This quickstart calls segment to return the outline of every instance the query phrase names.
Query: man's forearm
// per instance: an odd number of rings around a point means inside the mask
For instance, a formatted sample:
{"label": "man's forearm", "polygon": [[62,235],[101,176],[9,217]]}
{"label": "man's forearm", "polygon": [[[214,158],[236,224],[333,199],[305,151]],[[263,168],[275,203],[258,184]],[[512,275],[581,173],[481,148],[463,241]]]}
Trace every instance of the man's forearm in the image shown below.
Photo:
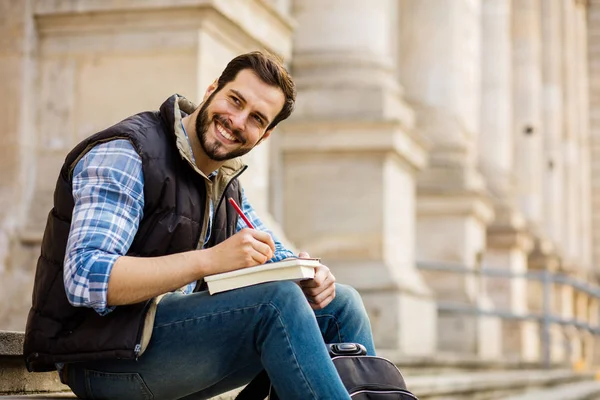
{"label": "man's forearm", "polygon": [[134,303],[143,301],[167,292],[175,290],[189,283],[213,274],[249,267],[264,263],[273,256],[274,246],[273,240],[268,233],[252,229],[244,229],[217,245],[208,249],[191,251],[166,256],[146,258],[123,256],[119,257],[114,264],[110,273],[107,292],[107,302],[109,306],[114,306]]}
{"label": "man's forearm", "polygon": [[107,301],[109,306],[113,306],[137,303],[177,289],[212,273],[211,263],[207,259],[208,253],[203,250],[196,250],[166,256],[145,258],[125,256],[119,257],[114,264],[110,274],[107,293]]}

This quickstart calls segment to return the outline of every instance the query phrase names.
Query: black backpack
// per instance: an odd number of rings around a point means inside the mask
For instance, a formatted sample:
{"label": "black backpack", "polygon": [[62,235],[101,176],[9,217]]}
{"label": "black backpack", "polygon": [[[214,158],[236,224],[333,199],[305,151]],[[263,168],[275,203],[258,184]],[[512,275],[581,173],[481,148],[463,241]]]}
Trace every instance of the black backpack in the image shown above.
{"label": "black backpack", "polygon": [[[416,396],[407,389],[403,376],[395,365],[385,358],[373,356],[367,356],[365,347],[355,343],[339,343],[327,345],[334,364],[345,387],[353,400],[417,400]],[[271,385],[264,370],[235,398],[240,400],[251,399],[264,399],[266,394],[260,390],[269,386],[268,400],[280,400]]]}

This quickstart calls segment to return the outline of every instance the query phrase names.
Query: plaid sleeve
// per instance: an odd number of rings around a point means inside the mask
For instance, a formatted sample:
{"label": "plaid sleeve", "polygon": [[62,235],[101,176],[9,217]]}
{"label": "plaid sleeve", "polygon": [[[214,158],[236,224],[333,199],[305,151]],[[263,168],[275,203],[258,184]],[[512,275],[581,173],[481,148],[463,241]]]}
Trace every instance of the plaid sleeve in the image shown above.
{"label": "plaid sleeve", "polygon": [[108,279],[112,268],[117,258],[126,254],[136,233],[142,216],[144,203],[143,192],[143,177],[141,159],[129,141],[125,140],[116,140],[94,146],[78,163],[73,172],[72,186],[74,202],[74,206],[64,265],[64,284],[69,302],[74,306],[91,307],[101,315],[107,314],[115,308],[107,306],[107,295]]}
{"label": "plaid sleeve", "polygon": [[[294,253],[284,247],[284,246],[277,238],[262,222],[249,202],[242,187],[242,202],[241,206],[242,210],[256,229],[269,233],[273,239],[275,246],[275,250],[273,258],[266,262],[275,262],[292,257],[297,257]],[[247,227],[242,219],[238,217],[236,230],[239,231]]]}

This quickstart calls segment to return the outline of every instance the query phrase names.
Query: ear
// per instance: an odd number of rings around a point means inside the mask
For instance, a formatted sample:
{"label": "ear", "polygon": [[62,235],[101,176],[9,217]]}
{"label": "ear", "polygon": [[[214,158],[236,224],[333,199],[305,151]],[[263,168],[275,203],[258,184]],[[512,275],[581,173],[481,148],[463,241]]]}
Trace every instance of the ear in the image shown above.
{"label": "ear", "polygon": [[209,85],[205,93],[203,100],[203,102],[206,101],[209,96],[217,89],[218,85],[218,79],[215,79],[211,85]]}
{"label": "ear", "polygon": [[275,128],[273,128],[271,129],[266,131],[263,135],[259,140],[257,143],[257,145],[264,141],[264,140],[268,139],[271,134]]}

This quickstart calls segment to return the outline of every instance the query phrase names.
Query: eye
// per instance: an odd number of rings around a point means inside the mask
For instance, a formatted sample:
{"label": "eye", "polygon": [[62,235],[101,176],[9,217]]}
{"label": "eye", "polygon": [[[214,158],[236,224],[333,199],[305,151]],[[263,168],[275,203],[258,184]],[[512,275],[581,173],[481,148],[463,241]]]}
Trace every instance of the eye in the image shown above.
{"label": "eye", "polygon": [[263,121],[261,117],[257,115],[254,115],[254,118],[259,125],[262,125],[263,123]]}
{"label": "eye", "polygon": [[241,104],[241,102],[238,98],[234,96],[230,96],[233,102],[237,105]]}

